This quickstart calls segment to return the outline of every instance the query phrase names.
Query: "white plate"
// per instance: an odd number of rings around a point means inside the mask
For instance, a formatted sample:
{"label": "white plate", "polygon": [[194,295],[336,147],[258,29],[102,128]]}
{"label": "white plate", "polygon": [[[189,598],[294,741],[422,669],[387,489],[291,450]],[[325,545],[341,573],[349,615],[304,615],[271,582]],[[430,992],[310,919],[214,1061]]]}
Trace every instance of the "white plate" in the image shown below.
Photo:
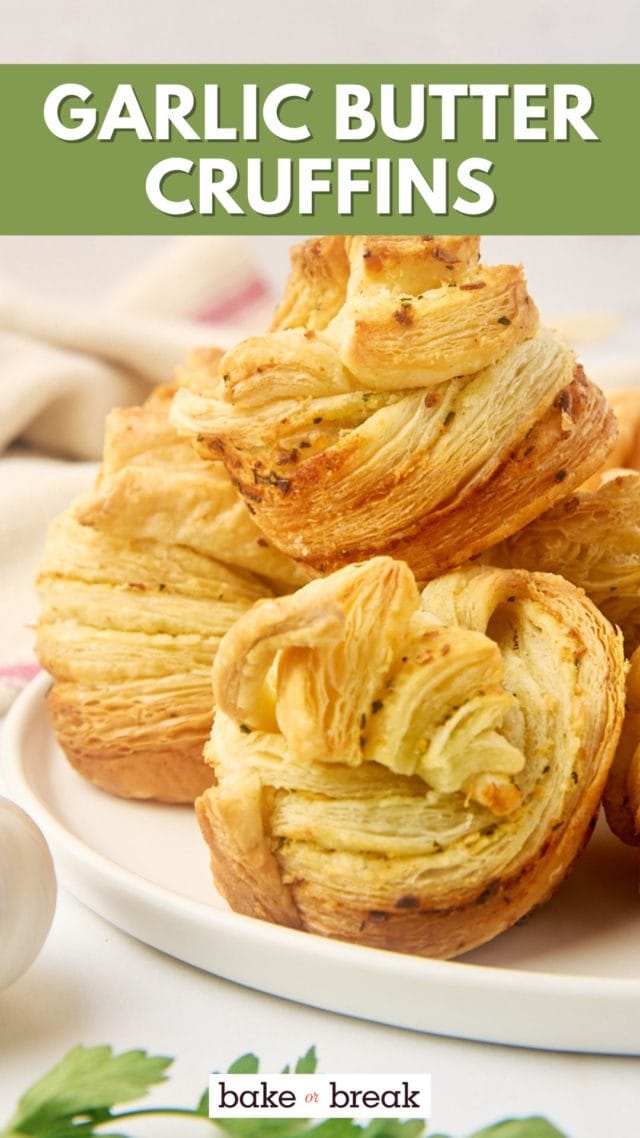
{"label": "white plate", "polygon": [[275,926],[232,913],[210,883],[207,852],[190,809],[129,802],[110,797],[85,782],[68,767],[53,740],[44,701],[49,679],[43,674],[24,691],[7,718],[3,739],[3,769],[10,793],[38,822],[52,847],[60,882],[86,905],[131,935],[192,965],[259,990],[324,1009],[402,1027],[484,1041],[563,1050],[640,1055],[640,906],[635,855],[600,829],[573,874],[550,903],[524,923],[457,962],[441,962],[346,944]]}

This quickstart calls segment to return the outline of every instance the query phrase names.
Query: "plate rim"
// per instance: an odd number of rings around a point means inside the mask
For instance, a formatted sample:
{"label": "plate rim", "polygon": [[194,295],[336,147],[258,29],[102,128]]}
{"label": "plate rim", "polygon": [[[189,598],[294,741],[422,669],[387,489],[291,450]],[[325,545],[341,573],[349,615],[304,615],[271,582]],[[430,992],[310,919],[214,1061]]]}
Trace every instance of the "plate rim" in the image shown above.
{"label": "plate rim", "polygon": [[[286,949],[312,962],[322,956],[327,967],[344,966],[351,973],[365,961],[386,980],[432,984],[459,992],[462,997],[482,991],[493,998],[516,992],[527,1001],[567,998],[573,1004],[605,1001],[633,1021],[630,999],[637,1003],[636,1011],[640,1012],[640,978],[550,972],[478,964],[457,960],[439,960],[349,943],[277,925],[228,910],[214,908],[150,880],[96,850],[70,831],[55,815],[29,779],[27,743],[31,723],[45,715],[53,738],[44,698],[52,681],[47,672],[40,672],[20,693],[5,718],[0,736],[3,781],[11,797],[32,815],[53,848],[60,884],[91,909],[131,935],[169,955],[178,955],[141,935],[105,912],[105,898],[91,898],[91,887],[79,886],[76,873],[88,870],[101,884],[121,889],[146,905],[170,906],[190,924],[204,924],[214,933],[232,934],[233,939],[254,941],[257,952]],[[592,1053],[640,1054],[640,1044],[615,1038],[603,1047],[589,1044],[570,1031],[549,1043],[550,1031],[504,1033],[504,1029],[480,1037],[471,1026],[468,1034],[436,1027],[424,1027],[376,1016],[375,1008],[364,1014],[276,991],[272,985],[246,981],[180,955],[178,959],[223,978],[278,996],[329,1011],[435,1034],[553,1050],[586,1051]]]}

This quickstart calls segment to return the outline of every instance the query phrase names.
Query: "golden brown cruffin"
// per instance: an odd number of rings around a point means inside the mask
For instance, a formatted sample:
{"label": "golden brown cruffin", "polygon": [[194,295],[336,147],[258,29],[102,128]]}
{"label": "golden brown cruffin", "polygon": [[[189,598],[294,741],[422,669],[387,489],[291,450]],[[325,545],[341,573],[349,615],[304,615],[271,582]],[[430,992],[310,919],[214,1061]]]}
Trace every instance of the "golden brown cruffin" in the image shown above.
{"label": "golden brown cruffin", "polygon": [[493,937],[549,896],[565,875],[591,831],[623,717],[625,664],[620,636],[581,591],[558,576],[470,566],[430,582],[421,596],[407,564],[382,557],[347,567],[286,597],[262,601],[242,616],[222,641],[214,666],[214,692],[218,710],[206,753],[218,780],[195,804],[218,886],[234,909],[252,916],[367,945],[442,957],[455,956]]}
{"label": "golden brown cruffin", "polygon": [[55,679],[48,701],[55,735],[73,767],[97,785],[120,796],[175,802],[191,802],[213,779],[201,756],[212,720],[211,664],[222,635],[256,599],[300,582],[300,570],[263,538],[231,486],[225,471],[200,461],[187,440],[179,438],[167,419],[173,389],[159,388],[142,407],[114,411],[108,418],[104,462],[95,490],[72,505],[50,528],[38,579],[41,613],[37,633],[37,655]]}
{"label": "golden brown cruffin", "polygon": [[597,489],[579,492],[555,506],[517,533],[484,554],[482,560],[492,565],[557,573],[583,588],[608,619],[623,630],[626,654],[630,657],[640,643],[640,474],[633,471],[612,472],[593,482]]}
{"label": "golden brown cruffin", "polygon": [[174,407],[174,422],[195,437],[200,454],[223,461],[267,538],[318,573],[383,552],[407,561],[419,579],[427,579],[500,541],[568,494],[602,463],[615,435],[615,421],[601,393],[585,377],[570,351],[540,326],[520,267],[479,265],[477,237],[358,237],[321,239],[307,243],[294,253],[291,277],[272,332],[243,341],[222,358],[216,396],[179,392]]}
{"label": "golden brown cruffin", "polygon": [[611,829],[621,840],[630,845],[640,845],[640,647],[632,655],[627,681],[626,710],[620,740],[604,793],[604,804],[607,820]]}

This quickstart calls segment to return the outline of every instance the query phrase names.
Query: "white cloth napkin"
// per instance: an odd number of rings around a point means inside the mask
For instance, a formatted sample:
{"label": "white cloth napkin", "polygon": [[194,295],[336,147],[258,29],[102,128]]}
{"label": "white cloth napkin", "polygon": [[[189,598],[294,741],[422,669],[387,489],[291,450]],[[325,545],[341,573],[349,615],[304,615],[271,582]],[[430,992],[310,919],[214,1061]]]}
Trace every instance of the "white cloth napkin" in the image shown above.
{"label": "white cloth napkin", "polygon": [[268,286],[254,267],[243,242],[231,237],[186,238],[173,241],[96,305],[37,296],[0,279],[0,629],[0,714],[38,669],[33,650],[33,627],[38,613],[33,581],[49,523],[76,495],[91,486],[102,452],[105,414],[113,407],[142,402],[154,384],[170,381],[174,369],[189,349],[202,344],[225,346],[266,326],[272,309]]}

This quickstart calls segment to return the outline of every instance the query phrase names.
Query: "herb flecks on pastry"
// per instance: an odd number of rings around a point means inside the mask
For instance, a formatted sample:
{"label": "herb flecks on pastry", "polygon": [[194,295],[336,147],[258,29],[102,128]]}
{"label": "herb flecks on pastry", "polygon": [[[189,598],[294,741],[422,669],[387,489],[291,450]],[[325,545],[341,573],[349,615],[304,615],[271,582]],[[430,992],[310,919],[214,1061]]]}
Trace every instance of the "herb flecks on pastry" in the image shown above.
{"label": "herb flecks on pastry", "polygon": [[284,551],[321,573],[381,553],[407,560],[419,579],[427,580],[509,535],[568,494],[602,464],[615,436],[615,420],[601,393],[585,377],[571,352],[541,327],[520,266],[478,264],[478,239],[466,237],[355,237],[309,241],[294,252],[291,277],[271,332],[242,342],[223,357],[204,397],[185,390],[176,397],[174,422],[195,437],[199,453],[224,464],[265,534]]}
{"label": "herb flecks on pastry", "polygon": [[197,802],[198,817],[211,851],[215,882],[235,909],[254,916],[338,938],[433,956],[455,956],[499,933],[547,897],[561,881],[589,834],[616,744],[624,708],[624,662],[620,638],[583,593],[557,576],[479,567],[463,569],[431,582],[421,595],[406,564],[384,557],[347,567],[289,597],[261,601],[240,619],[222,641],[214,667],[214,691],[218,710],[206,753],[218,781]]}

